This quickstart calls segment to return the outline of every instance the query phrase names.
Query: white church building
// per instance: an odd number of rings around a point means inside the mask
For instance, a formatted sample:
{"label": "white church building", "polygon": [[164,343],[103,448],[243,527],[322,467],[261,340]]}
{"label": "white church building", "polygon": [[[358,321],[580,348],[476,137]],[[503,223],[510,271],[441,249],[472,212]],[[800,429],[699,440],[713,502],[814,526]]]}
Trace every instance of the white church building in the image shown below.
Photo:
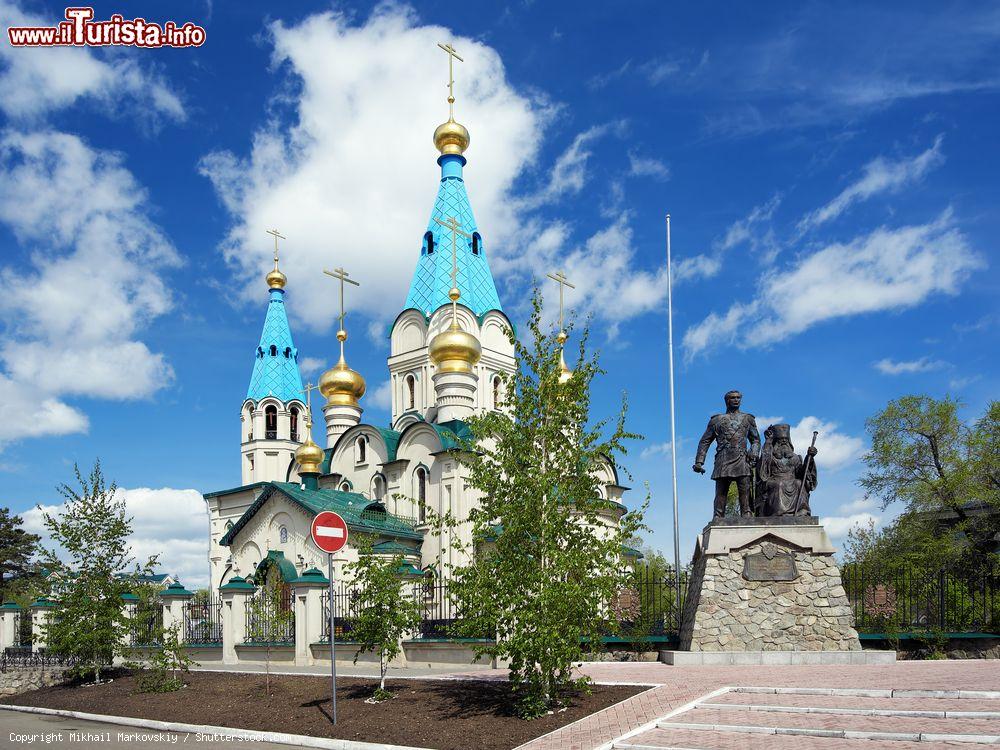
{"label": "white church building", "polygon": [[[470,436],[466,421],[471,415],[498,408],[503,400],[501,373],[515,370],[514,350],[505,331],[512,325],[502,307],[490,269],[486,245],[476,223],[463,175],[470,133],[452,117],[433,133],[441,175],[427,227],[412,250],[415,268],[409,291],[391,328],[388,367],[392,391],[391,424],[381,427],[362,421],[365,379],[347,365],[344,355],[345,330],[337,331],[341,358],[319,380],[325,430],[324,449],[314,442],[299,365],[300,354],[295,346],[285,308],[288,281],[277,265],[267,274],[268,302],[262,333],[253,354],[253,371],[240,411],[240,486],[204,494],[210,517],[211,590],[237,578],[279,577],[287,582],[313,567],[325,570],[326,556],[310,542],[310,525],[317,512],[331,509],[345,518],[351,532],[376,535],[375,554],[404,555],[403,575],[446,577],[455,553],[447,539],[431,533],[427,515],[448,513],[463,519],[479,500],[460,461],[460,440]],[[619,508],[624,490],[611,463],[601,469],[602,494],[612,508]],[[335,558],[335,576],[343,581],[343,566],[356,558],[357,551],[349,545]],[[458,275],[453,285],[453,241]],[[400,263],[411,253],[401,249]]]}

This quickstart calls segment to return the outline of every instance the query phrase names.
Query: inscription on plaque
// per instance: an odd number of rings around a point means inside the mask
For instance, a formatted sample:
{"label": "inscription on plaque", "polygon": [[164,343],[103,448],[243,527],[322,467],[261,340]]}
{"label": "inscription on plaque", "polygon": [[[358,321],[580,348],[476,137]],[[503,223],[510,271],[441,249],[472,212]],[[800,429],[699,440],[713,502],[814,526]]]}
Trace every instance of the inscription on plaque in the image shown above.
{"label": "inscription on plaque", "polygon": [[750,581],[789,581],[794,580],[799,576],[795,563],[794,553],[788,552],[781,552],[771,545],[765,545],[762,552],[746,555],[744,559],[743,578]]}

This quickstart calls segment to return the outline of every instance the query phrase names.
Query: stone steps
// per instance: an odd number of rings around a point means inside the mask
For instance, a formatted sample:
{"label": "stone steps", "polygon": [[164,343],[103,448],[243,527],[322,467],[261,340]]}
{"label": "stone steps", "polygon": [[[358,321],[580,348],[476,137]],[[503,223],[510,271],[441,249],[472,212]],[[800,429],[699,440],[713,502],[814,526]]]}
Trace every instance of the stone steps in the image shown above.
{"label": "stone steps", "polygon": [[614,745],[615,750],[970,750],[980,746],[957,742],[882,740],[851,740],[840,738],[722,732],[654,729]]}
{"label": "stone steps", "polygon": [[856,750],[939,750],[985,746],[1000,747],[1000,692],[980,691],[738,687],[703,700],[691,708],[656,722],[656,727],[615,743],[615,750]]}

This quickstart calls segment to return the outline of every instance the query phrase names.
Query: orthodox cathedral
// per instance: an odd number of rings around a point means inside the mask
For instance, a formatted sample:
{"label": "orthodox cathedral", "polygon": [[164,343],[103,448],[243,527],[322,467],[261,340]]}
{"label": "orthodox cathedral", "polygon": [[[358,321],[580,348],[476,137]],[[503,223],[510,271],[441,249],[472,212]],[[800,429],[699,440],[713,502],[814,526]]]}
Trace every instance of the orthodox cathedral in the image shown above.
{"label": "orthodox cathedral", "polygon": [[[277,244],[273,269],[266,276],[269,301],[246,395],[240,411],[242,481],[239,487],[204,494],[210,517],[210,557],[212,591],[235,577],[278,578],[287,582],[313,567],[323,570],[327,558],[310,540],[311,519],[322,510],[337,511],[347,522],[350,532],[376,536],[375,554],[403,555],[402,575],[425,576],[444,575],[457,560],[447,537],[430,533],[426,509],[464,519],[479,500],[458,457],[461,438],[469,437],[468,416],[500,408],[503,398],[501,373],[515,371],[514,351],[506,332],[512,324],[503,310],[489,265],[485,243],[476,223],[463,175],[471,135],[454,117],[454,97],[449,94],[450,118],[433,132],[441,175],[430,218],[423,234],[410,289],[390,332],[391,425],[378,426],[362,422],[365,379],[346,364],[343,310],[338,331],[339,360],[319,378],[326,448],[315,444],[310,404],[312,387],[304,388],[285,306],[288,278],[279,270]],[[614,466],[601,467],[601,491],[611,508],[619,508],[623,491]],[[350,543],[335,559],[335,576],[342,577],[344,565],[358,558]],[[338,269],[337,276],[343,285],[347,275]],[[564,378],[572,375],[563,363]]]}

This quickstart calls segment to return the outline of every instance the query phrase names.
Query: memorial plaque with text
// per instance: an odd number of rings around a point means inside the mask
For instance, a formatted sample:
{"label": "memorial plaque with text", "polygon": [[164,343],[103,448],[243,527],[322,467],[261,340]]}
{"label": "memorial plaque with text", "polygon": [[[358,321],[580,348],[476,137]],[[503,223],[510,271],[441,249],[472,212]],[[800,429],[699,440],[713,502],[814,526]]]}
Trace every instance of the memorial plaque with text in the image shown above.
{"label": "memorial plaque with text", "polygon": [[794,580],[799,576],[795,563],[794,555],[790,552],[770,554],[758,553],[747,555],[744,559],[743,578],[750,581],[789,581]]}

